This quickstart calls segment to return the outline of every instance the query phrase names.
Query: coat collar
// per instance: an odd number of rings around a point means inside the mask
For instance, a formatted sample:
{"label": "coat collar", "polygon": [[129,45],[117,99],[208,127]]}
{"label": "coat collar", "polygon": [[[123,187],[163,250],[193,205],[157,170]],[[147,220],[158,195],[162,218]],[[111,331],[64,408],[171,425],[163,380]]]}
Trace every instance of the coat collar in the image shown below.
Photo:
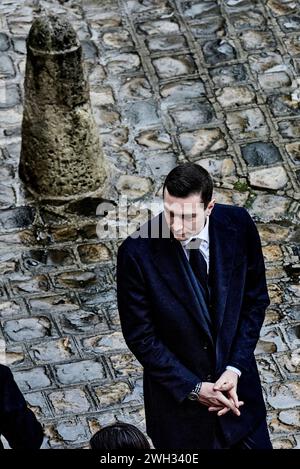
{"label": "coat collar", "polygon": [[[168,226],[163,212],[151,220],[151,233],[152,255],[154,263],[160,274],[172,291],[174,295],[197,321],[208,336],[211,336],[206,323],[203,319],[202,313],[197,297],[184,267],[180,250],[183,250],[180,242],[175,239]],[[212,294],[212,307],[216,318],[216,329],[218,333],[222,325],[235,255],[236,245],[236,228],[232,226],[231,221],[226,215],[219,204],[216,204],[210,216],[209,227],[210,250],[209,271],[209,278]]]}

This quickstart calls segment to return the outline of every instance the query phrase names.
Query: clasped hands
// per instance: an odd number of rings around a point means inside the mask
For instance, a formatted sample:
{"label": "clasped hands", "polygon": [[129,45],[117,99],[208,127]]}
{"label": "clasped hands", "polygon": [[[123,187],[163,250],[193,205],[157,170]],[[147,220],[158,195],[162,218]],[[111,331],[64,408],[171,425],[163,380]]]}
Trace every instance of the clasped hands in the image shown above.
{"label": "clasped hands", "polygon": [[235,415],[240,416],[240,412],[239,408],[245,403],[238,400],[237,389],[238,375],[234,371],[226,370],[215,383],[203,382],[199,396],[199,402],[208,407],[208,411],[213,412],[217,412],[217,416],[222,416],[231,410]]}

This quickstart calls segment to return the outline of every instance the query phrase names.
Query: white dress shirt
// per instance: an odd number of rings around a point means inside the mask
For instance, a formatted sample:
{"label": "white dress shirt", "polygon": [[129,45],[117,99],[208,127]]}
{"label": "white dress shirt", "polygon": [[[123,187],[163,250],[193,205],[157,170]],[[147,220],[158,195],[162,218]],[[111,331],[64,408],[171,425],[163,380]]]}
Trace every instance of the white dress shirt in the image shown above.
{"label": "white dress shirt", "polygon": [[[207,272],[209,275],[209,215],[208,217],[207,215],[205,224],[202,230],[197,234],[192,236],[188,239],[180,242],[188,259],[189,259],[189,250],[185,248],[187,245],[192,239],[197,238],[201,239],[201,242],[199,248],[206,262],[207,266]],[[233,371],[238,374],[239,378],[241,375],[241,371],[235,367],[231,366],[227,366],[225,370],[229,370]]]}
{"label": "white dress shirt", "polygon": [[188,259],[189,259],[189,250],[185,248],[187,245],[192,239],[197,238],[201,239],[201,243],[199,248],[206,262],[207,266],[207,273],[209,273],[209,216],[206,217],[206,222],[203,229],[197,234],[192,236],[188,239],[183,241],[180,241],[184,249],[184,251]]}

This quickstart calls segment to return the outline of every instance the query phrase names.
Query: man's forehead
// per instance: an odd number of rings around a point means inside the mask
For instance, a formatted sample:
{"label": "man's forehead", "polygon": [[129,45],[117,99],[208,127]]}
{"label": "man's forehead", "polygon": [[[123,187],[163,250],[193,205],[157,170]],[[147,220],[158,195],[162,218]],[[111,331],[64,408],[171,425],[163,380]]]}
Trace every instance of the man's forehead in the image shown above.
{"label": "man's forehead", "polygon": [[164,201],[164,207],[169,211],[174,213],[178,212],[182,213],[182,212],[186,213],[190,212],[191,213],[198,213],[196,212],[202,209],[203,211],[204,207],[204,203],[198,200],[199,201],[191,201],[187,202],[187,201],[180,202],[176,202],[168,203]]}

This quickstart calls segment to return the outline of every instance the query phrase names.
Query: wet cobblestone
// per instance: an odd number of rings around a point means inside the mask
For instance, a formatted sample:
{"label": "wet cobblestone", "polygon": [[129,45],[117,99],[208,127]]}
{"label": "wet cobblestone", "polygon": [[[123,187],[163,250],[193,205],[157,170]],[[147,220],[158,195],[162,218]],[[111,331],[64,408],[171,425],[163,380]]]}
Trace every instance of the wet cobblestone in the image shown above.
{"label": "wet cobblestone", "polygon": [[194,161],[208,169],[215,179],[215,197],[219,202],[246,206],[257,223],[263,245],[271,301],[256,352],[269,412],[269,424],[274,446],[280,448],[300,448],[299,413],[299,236],[300,86],[300,21],[298,1],[271,0],[251,2],[244,0],[193,1],[141,0],[71,0],[64,2],[57,0],[8,0],[0,4],[0,332],[6,340],[6,358],[26,396],[27,402],[43,423],[50,448],[69,448],[86,447],[91,434],[104,425],[119,420],[135,424],[145,431],[140,365],[129,352],[122,337],[116,302],[115,267],[118,239],[99,240],[96,229],[101,217],[97,208],[102,201],[97,195],[63,206],[39,205],[27,193],[17,175],[20,151],[26,40],[33,18],[42,12],[53,13],[69,19],[82,43],[91,92],[91,103],[111,172],[111,183],[103,197],[117,206],[119,195],[127,195],[131,205],[131,217],[136,216],[137,205],[142,201],[146,205],[160,197],[164,177],[179,162]]}

